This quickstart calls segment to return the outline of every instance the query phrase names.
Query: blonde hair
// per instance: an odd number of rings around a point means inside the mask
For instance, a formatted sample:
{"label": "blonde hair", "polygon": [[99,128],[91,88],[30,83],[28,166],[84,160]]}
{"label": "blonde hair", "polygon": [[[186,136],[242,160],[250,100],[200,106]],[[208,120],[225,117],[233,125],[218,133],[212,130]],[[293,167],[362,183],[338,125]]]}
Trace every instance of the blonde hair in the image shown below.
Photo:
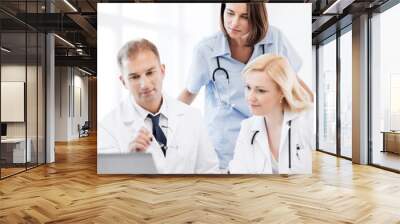
{"label": "blonde hair", "polygon": [[283,94],[284,98],[284,104],[290,111],[299,112],[309,109],[312,105],[311,96],[307,92],[300,84],[297,78],[297,76],[293,69],[290,65],[287,59],[281,56],[270,54],[266,54],[258,57],[252,61],[248,63],[242,72],[242,75],[245,77],[249,72],[255,71],[262,72],[270,77],[277,85],[280,90]]}

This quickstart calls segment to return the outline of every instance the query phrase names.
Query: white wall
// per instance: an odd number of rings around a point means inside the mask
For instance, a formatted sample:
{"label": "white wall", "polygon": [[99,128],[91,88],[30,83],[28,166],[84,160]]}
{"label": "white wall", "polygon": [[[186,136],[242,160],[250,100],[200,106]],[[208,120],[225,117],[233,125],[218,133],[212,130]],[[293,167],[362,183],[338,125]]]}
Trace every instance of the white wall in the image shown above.
{"label": "white wall", "polygon": [[[13,108],[2,104],[1,111],[8,113],[21,113],[20,117],[22,116],[21,121],[17,122],[7,122],[7,137],[14,138],[24,138],[26,135],[29,140],[31,152],[32,160],[36,162],[36,158],[39,158],[39,164],[44,162],[44,153],[45,148],[44,135],[45,134],[44,127],[45,124],[43,108],[44,110],[44,91],[43,80],[44,76],[41,66],[36,66],[21,64],[3,64],[1,67],[1,78],[2,82],[24,82],[26,86],[26,106],[25,105],[25,96],[21,97],[20,108]],[[2,98],[9,98],[3,88],[2,90]],[[22,88],[19,93],[24,94],[25,92]],[[24,116],[26,111],[26,121]]]}
{"label": "white wall", "polygon": [[67,141],[68,137],[67,132],[68,104],[68,87],[69,83],[68,74],[68,67],[56,67],[55,70],[55,127],[55,141]]}
{"label": "white wall", "polygon": [[[55,141],[67,141],[79,138],[78,137],[78,124],[83,125],[88,119],[88,78],[85,76],[77,69],[69,67],[56,67],[55,98],[55,120],[56,126]],[[79,110],[79,105],[82,105],[82,114]],[[79,88],[81,97],[79,97]],[[81,103],[78,102],[80,98]]]}
{"label": "white wall", "polygon": [[315,94],[316,92],[316,83],[317,85],[316,80],[317,71],[316,67],[317,69],[316,63],[317,63],[316,59],[317,60],[316,56],[317,52],[316,47],[314,44],[312,47],[312,83],[310,87],[314,92]]}
{"label": "white wall", "polygon": [[[6,81],[15,82],[13,81],[22,82],[26,82],[25,77],[27,72],[30,85],[36,85],[36,81],[30,80],[30,75],[36,75],[36,67],[32,66],[28,66],[15,64],[10,64],[6,65],[1,65],[1,80]],[[37,103],[36,105],[36,88],[32,89],[32,88],[27,89],[27,104],[31,106],[31,108],[27,109],[28,129],[28,138],[33,131],[36,135],[36,120],[37,118],[36,113],[33,113],[34,110],[36,112]],[[27,122],[7,122],[7,137],[25,137],[25,127]],[[10,110],[10,108],[1,108],[1,110]],[[20,109],[25,110],[24,106]],[[30,105],[33,101],[34,105]]]}
{"label": "white wall", "polygon": [[85,121],[88,121],[88,77],[86,76],[84,77],[80,75],[84,74],[75,69],[74,72],[74,90],[72,98],[74,99],[74,103],[73,101],[74,106],[72,109],[71,130],[69,134],[73,136],[73,138],[78,138],[79,133],[78,132],[78,127],[77,129],[78,123],[81,127],[83,125]]}

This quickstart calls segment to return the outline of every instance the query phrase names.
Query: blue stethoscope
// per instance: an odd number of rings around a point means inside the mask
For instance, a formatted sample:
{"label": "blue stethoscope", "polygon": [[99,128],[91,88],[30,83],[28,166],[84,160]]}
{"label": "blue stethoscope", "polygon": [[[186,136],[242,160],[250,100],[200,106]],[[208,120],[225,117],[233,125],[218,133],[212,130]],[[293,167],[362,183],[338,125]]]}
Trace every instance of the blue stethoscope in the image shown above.
{"label": "blue stethoscope", "polygon": [[[289,127],[288,132],[288,152],[289,152],[288,160],[289,164],[288,162],[289,169],[291,169],[291,160],[292,162],[291,155],[291,120],[289,120],[288,123]],[[256,136],[259,132],[259,130],[258,130],[256,131],[255,131],[251,139],[251,145],[254,146],[254,141]],[[300,161],[299,152],[301,148],[299,144],[296,144],[296,156]],[[265,118],[264,119],[265,128],[267,131],[267,124]],[[265,163],[265,161],[263,162]],[[264,165],[265,168],[265,164]]]}
{"label": "blue stethoscope", "polygon": [[[230,76],[228,72],[225,68],[221,67],[219,59],[220,55],[216,58],[217,62],[217,68],[215,68],[212,74],[212,80],[214,84],[215,89],[218,99],[221,104],[225,104],[230,106],[232,107],[234,106],[230,104],[230,90],[229,86],[230,82]],[[228,88],[227,92],[228,96],[228,100],[224,102],[219,91],[217,87],[216,76],[216,75],[219,71],[222,74],[220,75],[224,75],[226,79],[228,84]],[[262,48],[262,54],[265,54],[265,49],[264,45],[260,45]]]}

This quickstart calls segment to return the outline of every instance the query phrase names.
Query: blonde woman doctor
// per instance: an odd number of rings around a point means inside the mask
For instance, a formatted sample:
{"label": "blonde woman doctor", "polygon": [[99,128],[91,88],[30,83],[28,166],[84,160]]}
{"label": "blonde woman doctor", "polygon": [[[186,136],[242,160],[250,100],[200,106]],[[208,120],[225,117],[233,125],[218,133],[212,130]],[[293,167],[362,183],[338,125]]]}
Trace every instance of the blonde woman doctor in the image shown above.
{"label": "blonde woman doctor", "polygon": [[293,69],[286,58],[280,56],[268,54],[260,56],[248,64],[244,69],[242,73],[246,86],[246,100],[253,116],[242,121],[241,128],[234,152],[234,158],[230,161],[229,168],[229,173],[244,174],[309,174],[312,170],[312,150],[314,146],[315,139],[313,135],[313,119],[312,100],[310,96],[300,84]]}

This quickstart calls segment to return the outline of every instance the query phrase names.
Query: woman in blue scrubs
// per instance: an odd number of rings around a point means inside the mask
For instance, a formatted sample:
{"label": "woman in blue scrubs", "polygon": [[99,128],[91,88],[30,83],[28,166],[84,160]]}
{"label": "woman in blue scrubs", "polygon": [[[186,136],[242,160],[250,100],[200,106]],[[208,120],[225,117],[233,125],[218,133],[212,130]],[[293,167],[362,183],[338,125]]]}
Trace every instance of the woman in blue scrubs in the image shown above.
{"label": "woman in blue scrubs", "polygon": [[241,121],[251,116],[250,112],[245,100],[244,91],[244,82],[241,77],[241,72],[247,63],[261,54],[272,53],[286,57],[297,73],[301,66],[301,59],[280,30],[268,24],[267,10],[264,3],[222,3],[221,7],[220,20],[221,31],[199,42],[195,49],[185,89],[180,94],[179,99],[188,104],[192,103],[202,86],[205,86],[205,115],[209,133],[220,161],[220,170],[226,170],[230,161],[233,157],[236,140],[239,133]]}

